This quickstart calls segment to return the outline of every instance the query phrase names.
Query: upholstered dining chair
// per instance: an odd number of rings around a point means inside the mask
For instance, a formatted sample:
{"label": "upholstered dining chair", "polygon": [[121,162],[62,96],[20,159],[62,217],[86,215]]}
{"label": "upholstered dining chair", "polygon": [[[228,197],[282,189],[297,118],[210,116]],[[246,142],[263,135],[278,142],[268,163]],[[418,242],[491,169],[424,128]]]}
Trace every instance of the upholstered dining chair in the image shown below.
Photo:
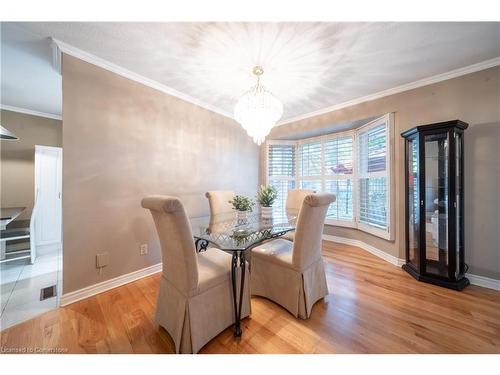
{"label": "upholstered dining chair", "polygon": [[304,319],[309,318],[314,303],[328,294],[324,265],[321,254],[322,236],[325,218],[329,204],[335,201],[335,195],[327,193],[320,193],[307,195],[302,204],[297,220],[295,238],[293,242],[282,239],[276,239],[262,244],[252,250],[251,294],[265,297],[280,305],[297,317]]}
{"label": "upholstered dining chair", "polygon": [[235,195],[234,191],[226,191],[220,190],[218,191],[208,191],[205,195],[208,199],[210,208],[210,212],[211,216],[219,214],[228,213],[233,212],[233,208],[231,203],[228,202],[233,199]]}
{"label": "upholstered dining chair", "polygon": [[[173,340],[177,353],[196,353],[215,336],[234,323],[234,311],[232,295],[231,270],[231,255],[212,247],[201,253],[196,252],[191,229],[183,204],[177,197],[155,195],[144,198],[141,203],[144,208],[149,209],[153,217],[160,241],[163,266],[156,312],[156,322],[168,332]],[[249,283],[245,280],[241,317],[249,316],[250,311],[250,296],[248,287]]]}
{"label": "upholstered dining chair", "polygon": [[[288,191],[286,202],[286,211],[298,212],[302,206],[302,203],[307,195],[314,193],[314,190],[302,189],[292,189]],[[294,240],[295,231],[291,231],[286,233],[282,238],[292,241]]]}

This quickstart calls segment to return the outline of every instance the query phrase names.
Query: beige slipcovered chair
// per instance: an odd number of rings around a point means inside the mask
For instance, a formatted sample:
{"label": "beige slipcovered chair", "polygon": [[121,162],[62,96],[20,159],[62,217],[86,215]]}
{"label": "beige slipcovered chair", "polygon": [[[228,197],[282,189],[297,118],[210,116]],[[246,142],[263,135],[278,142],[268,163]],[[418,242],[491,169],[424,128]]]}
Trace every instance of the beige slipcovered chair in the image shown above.
{"label": "beige slipcovered chair", "polygon": [[204,195],[208,198],[210,207],[210,212],[211,216],[219,214],[234,212],[232,204],[228,202],[233,199],[235,195],[234,191],[225,191],[219,190],[221,191],[209,191]]}
{"label": "beige slipcovered chair", "polygon": [[[234,311],[232,295],[231,270],[231,255],[212,247],[201,253],[196,252],[191,229],[185,210],[180,200],[174,196],[148,196],[142,200],[142,207],[149,209],[153,217],[160,241],[163,267],[156,313],[156,322],[169,333],[174,342],[177,353],[196,353],[215,336],[234,323]],[[250,297],[247,279],[244,290],[241,317],[249,316],[250,311]]]}
{"label": "beige slipcovered chair", "polygon": [[[315,192],[313,190],[301,189],[292,189],[288,191],[286,202],[286,211],[293,212],[298,212],[302,206],[302,204],[306,196]],[[290,231],[283,236],[283,238],[293,242],[294,239],[295,231]]]}
{"label": "beige slipcovered chair", "polygon": [[289,210],[295,210],[299,211],[302,206],[302,204],[306,196],[314,193],[314,191],[313,190],[303,189],[290,189],[287,194],[286,205],[286,209]]}
{"label": "beige slipcovered chair", "polygon": [[273,240],[256,247],[252,251],[251,294],[263,296],[281,305],[296,317],[306,319],[310,317],[312,307],[314,303],[328,294],[324,265],[321,254],[322,236],[325,218],[329,204],[335,201],[335,195],[327,193],[320,193],[307,195],[304,200],[297,219],[295,239],[293,242],[282,239]]}

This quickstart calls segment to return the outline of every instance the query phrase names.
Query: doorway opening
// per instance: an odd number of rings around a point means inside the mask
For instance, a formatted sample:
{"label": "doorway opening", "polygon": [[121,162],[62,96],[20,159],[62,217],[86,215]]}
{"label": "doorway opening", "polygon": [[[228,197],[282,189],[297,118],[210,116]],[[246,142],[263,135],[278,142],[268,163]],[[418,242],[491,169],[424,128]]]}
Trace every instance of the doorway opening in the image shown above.
{"label": "doorway opening", "polygon": [[[59,297],[62,293],[62,239],[61,235],[62,219],[61,195],[62,191],[62,147],[34,145],[34,178],[33,201],[32,206],[2,207],[1,270],[2,310],[0,321],[2,330],[59,306]],[[22,220],[23,214],[26,219]]]}
{"label": "doorway opening", "polygon": [[2,48],[0,122],[0,217],[0,331],[20,323],[59,306],[59,299],[62,294],[62,206],[62,81],[59,59],[53,52],[51,40],[28,31],[16,23],[0,23],[0,35]]}

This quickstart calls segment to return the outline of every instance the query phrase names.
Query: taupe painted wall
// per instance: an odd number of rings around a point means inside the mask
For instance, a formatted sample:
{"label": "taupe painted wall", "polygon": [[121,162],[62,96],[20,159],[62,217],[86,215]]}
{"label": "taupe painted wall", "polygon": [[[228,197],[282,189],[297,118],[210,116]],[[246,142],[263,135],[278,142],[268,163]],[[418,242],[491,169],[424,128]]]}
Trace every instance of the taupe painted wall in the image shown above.
{"label": "taupe painted wall", "polygon": [[[500,66],[482,71],[349,107],[275,128],[267,139],[282,138],[291,135],[330,126],[334,124],[365,118],[391,112],[395,112],[395,131],[396,135],[395,160],[395,241],[391,242],[381,239],[355,229],[326,226],[325,233],[354,239],[358,239],[400,258],[404,258],[404,208],[404,143],[399,133],[414,126],[453,119],[459,119],[471,124],[465,135],[465,210],[466,261],[470,266],[470,273],[500,279],[500,82]],[[259,181],[264,181],[264,169],[262,167]],[[264,151],[261,147],[261,166],[264,161]]]}
{"label": "taupe painted wall", "polygon": [[1,110],[0,115],[0,124],[19,137],[18,141],[0,141],[1,155],[1,207],[24,206],[28,208],[19,216],[18,220],[26,220],[30,218],[34,197],[34,161],[35,145],[62,147],[62,121],[9,111]]}
{"label": "taupe painted wall", "polygon": [[[191,217],[209,213],[204,192],[213,189],[232,189],[240,193],[255,196],[258,184],[259,149],[239,126],[232,120],[64,54],[63,61],[63,142],[64,146],[63,193],[64,294],[69,292],[155,264],[160,262],[160,250],[151,215],[140,206],[141,199],[148,194],[167,194],[179,196],[184,202]],[[95,254],[108,250],[111,262],[99,276],[95,266]],[[139,256],[139,246],[144,243],[149,244],[149,255]]]}

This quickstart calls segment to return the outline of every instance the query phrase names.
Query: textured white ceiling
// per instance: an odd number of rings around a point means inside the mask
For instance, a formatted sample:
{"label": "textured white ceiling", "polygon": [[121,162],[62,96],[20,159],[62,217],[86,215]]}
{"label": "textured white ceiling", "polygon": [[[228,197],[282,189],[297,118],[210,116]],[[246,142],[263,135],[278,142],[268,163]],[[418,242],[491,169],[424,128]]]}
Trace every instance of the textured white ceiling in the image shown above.
{"label": "textured white ceiling", "polygon": [[254,65],[262,65],[265,71],[261,82],[284,103],[284,120],[401,85],[500,56],[500,23],[107,23],[69,23],[23,23],[19,25],[41,37],[52,37],[188,95],[230,114],[238,97],[255,83],[250,71]]}
{"label": "textured white ceiling", "polygon": [[60,116],[62,105],[62,86],[61,76],[52,66],[52,56],[50,46],[50,41],[46,38],[35,35],[16,25],[5,23],[1,23],[1,47],[0,94],[1,104]]}

